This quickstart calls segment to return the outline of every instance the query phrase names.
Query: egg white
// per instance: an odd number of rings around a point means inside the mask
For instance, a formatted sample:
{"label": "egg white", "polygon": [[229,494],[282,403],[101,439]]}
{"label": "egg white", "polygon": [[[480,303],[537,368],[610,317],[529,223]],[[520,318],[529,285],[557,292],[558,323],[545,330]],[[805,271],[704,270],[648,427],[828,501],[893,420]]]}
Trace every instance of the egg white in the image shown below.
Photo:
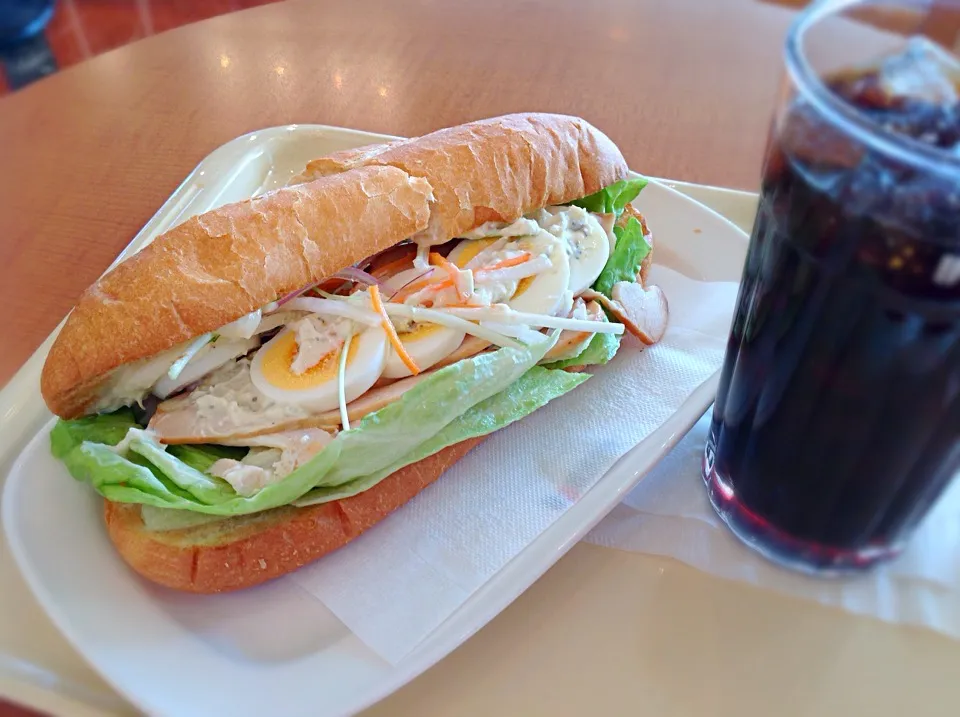
{"label": "egg white", "polygon": [[569,255],[570,271],[569,289],[577,296],[594,284],[609,259],[610,251],[610,242],[606,232],[598,219],[592,214],[579,207],[566,207],[552,214],[546,225],[548,231],[565,243]]}
{"label": "egg white", "polygon": [[482,251],[495,242],[497,238],[465,239],[461,241],[452,249],[447,258],[450,261],[461,269],[465,268],[468,263]]}
{"label": "egg white", "polygon": [[[488,265],[495,264],[501,257],[501,252],[528,251],[534,257],[545,255],[551,260],[551,267],[534,276],[503,283],[508,297],[505,303],[517,311],[541,314],[554,315],[569,306],[570,300],[569,287],[571,270],[569,254],[564,241],[542,230],[535,235],[521,237],[506,244],[502,250],[494,252],[484,263]],[[447,257],[458,266],[463,267],[482,251],[491,245],[496,239],[462,240]],[[490,291],[495,295],[505,293],[500,291]]]}
{"label": "egg white", "polygon": [[548,315],[554,315],[570,301],[568,294],[571,270],[569,256],[562,242],[545,231],[533,237],[525,237],[516,242],[517,248],[531,252],[534,256],[546,254],[552,263],[550,268],[531,278],[521,279],[507,304],[516,311]]}
{"label": "egg white", "polygon": [[414,268],[405,269],[384,280],[381,285],[381,291],[388,300],[395,293],[420,277],[426,278],[429,276],[435,276],[438,272],[445,277],[445,275],[440,268],[434,268],[431,274],[429,270]]}
{"label": "egg white", "polygon": [[[291,365],[297,351],[295,332],[289,328],[282,331],[255,354],[251,366],[251,379],[255,387],[267,397],[279,403],[292,404],[317,412],[332,410],[339,405],[338,384],[338,368],[340,348],[331,351],[318,364],[298,375],[292,371]],[[371,388],[382,374],[385,366],[388,344],[386,334],[382,327],[374,326],[353,337],[348,355],[345,373],[345,395],[347,403],[354,400]]]}
{"label": "egg white", "polygon": [[[465,336],[465,332],[435,324],[423,323],[414,325],[411,332],[398,332],[398,336],[405,349],[419,369],[424,370],[441,361],[459,347]],[[410,371],[393,348],[388,346],[386,365],[383,376],[387,378],[403,378],[411,375]]]}

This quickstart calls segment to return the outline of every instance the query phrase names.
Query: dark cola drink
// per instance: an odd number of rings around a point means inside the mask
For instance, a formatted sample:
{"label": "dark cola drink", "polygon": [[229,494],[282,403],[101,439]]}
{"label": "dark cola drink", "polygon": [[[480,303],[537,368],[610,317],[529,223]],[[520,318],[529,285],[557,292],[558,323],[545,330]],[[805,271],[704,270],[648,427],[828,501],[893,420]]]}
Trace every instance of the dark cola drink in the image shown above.
{"label": "dark cola drink", "polygon": [[769,139],[759,208],[749,248],[704,459],[703,473],[715,509],[742,539],[781,562],[813,571],[855,570],[896,554],[960,467],[960,107],[955,79],[926,43],[916,41],[909,50],[870,69],[834,75],[825,83],[834,97],[827,103],[795,92],[781,107]]}

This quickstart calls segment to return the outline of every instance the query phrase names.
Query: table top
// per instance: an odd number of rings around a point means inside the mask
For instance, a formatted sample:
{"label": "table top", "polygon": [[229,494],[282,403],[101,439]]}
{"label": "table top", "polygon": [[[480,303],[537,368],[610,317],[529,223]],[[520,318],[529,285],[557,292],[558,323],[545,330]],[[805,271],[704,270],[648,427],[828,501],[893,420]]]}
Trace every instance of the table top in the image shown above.
{"label": "table top", "polygon": [[[780,48],[792,11],[748,0],[552,0],[422,0],[409,4],[381,0],[281,3],[208,20],[123,47],[46,79],[0,101],[3,171],[0,175],[0,301],[8,313],[0,362],[0,383],[8,379],[202,157],[221,144],[250,130],[288,123],[320,123],[411,136],[476,118],[526,109],[582,114],[617,141],[633,168],[657,176],[749,189],[756,188],[766,132],[781,70]],[[906,713],[924,696],[932,714],[957,704],[960,651],[952,641],[916,630],[897,629],[747,587],[715,580],[671,561],[580,544],[504,614],[451,656],[369,714],[619,714],[642,703],[655,714],[738,714]]]}

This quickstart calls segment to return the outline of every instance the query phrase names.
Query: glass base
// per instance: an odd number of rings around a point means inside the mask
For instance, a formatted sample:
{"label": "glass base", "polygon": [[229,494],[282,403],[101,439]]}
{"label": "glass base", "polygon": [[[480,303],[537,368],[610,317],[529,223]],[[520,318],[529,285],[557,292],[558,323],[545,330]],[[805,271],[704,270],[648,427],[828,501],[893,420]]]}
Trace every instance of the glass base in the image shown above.
{"label": "glass base", "polygon": [[710,501],[717,514],[742,542],[776,564],[812,575],[827,577],[849,575],[865,571],[877,564],[894,558],[902,551],[903,545],[871,545],[856,549],[838,548],[796,538],[782,531],[754,513],[738,499],[730,483],[719,474],[709,456],[710,450],[709,445],[704,454],[701,473],[707,488]]}

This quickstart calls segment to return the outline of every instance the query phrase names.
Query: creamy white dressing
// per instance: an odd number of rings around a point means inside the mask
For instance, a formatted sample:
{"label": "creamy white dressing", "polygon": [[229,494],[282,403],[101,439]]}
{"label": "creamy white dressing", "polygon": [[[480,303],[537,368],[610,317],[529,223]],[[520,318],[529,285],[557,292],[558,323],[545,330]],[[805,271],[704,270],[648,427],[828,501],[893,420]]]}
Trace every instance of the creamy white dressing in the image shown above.
{"label": "creamy white dressing", "polygon": [[248,353],[259,346],[260,342],[258,338],[240,339],[229,339],[217,336],[214,341],[203,346],[179,373],[176,378],[171,379],[168,374],[161,377],[152,387],[152,392],[160,398],[167,398],[193,383],[232,360]]}
{"label": "creamy white dressing", "polygon": [[195,389],[190,398],[197,408],[197,417],[207,433],[212,435],[237,433],[246,428],[256,430],[260,426],[278,423],[293,418],[302,418],[309,415],[309,411],[295,404],[281,404],[273,401],[256,389],[250,378],[250,360],[245,358],[223,367],[210,375]]}
{"label": "creamy white dressing", "polygon": [[519,237],[539,233],[540,227],[535,219],[521,218],[511,223],[501,222],[487,222],[476,228],[465,233],[462,238],[467,239],[479,239],[493,237]]}
{"label": "creamy white dressing", "polygon": [[329,354],[340,349],[344,342],[346,334],[352,331],[347,321],[328,321],[314,315],[309,315],[290,325],[294,333],[297,350],[296,356],[291,364],[291,371],[296,375],[301,375],[311,368],[315,366]]}
{"label": "creamy white dressing", "polygon": [[152,357],[121,366],[114,370],[101,388],[96,402],[91,409],[96,413],[113,411],[122,407],[141,403],[146,396],[153,391],[161,398],[165,398],[237,357],[255,348],[258,342],[253,341],[252,337],[281,325],[294,316],[302,316],[302,313],[286,312],[282,315],[263,317],[261,311],[257,310],[207,335],[210,340],[203,343],[172,379],[167,375],[171,368],[198,339],[186,341]]}
{"label": "creamy white dressing", "polygon": [[229,442],[233,445],[246,445],[252,448],[241,461],[230,459],[220,459],[210,467],[210,474],[226,480],[240,496],[252,496],[265,487],[278,482],[319,453],[333,437],[325,431],[313,428],[296,431],[288,431]]}
{"label": "creamy white dressing", "polygon": [[92,411],[97,413],[110,411],[141,402],[151,389],[167,372],[170,366],[182,353],[186,345],[185,343],[173,347],[155,356],[118,367],[109,376],[100,389],[97,401],[93,406]]}

